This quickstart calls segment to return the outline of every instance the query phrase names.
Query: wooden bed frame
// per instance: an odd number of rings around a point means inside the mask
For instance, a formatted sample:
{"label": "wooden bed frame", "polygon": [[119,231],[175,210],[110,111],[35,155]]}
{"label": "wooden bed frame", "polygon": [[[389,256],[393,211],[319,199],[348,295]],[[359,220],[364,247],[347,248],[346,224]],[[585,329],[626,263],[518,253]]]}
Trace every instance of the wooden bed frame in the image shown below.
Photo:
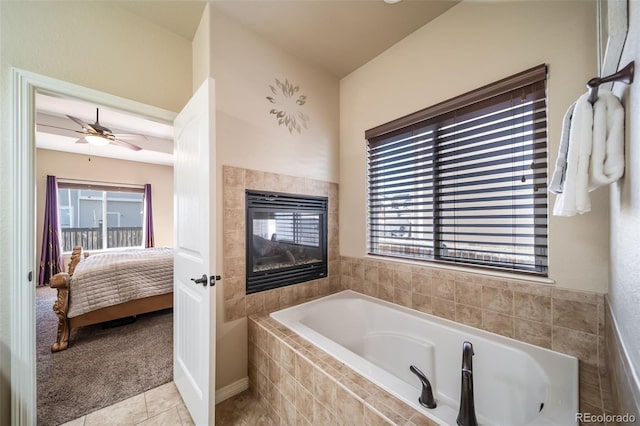
{"label": "wooden bed frame", "polygon": [[173,308],[173,292],[134,300],[88,312],[72,318],[68,318],[70,282],[76,266],[84,257],[89,257],[88,253],[83,254],[82,247],[77,246],[73,249],[67,272],[62,272],[53,276],[50,281],[50,287],[57,289],[57,299],[53,306],[53,310],[59,318],[56,342],[51,347],[51,351],[56,352],[64,350],[68,347],[71,330],[78,327],[89,325],[169,308]]}

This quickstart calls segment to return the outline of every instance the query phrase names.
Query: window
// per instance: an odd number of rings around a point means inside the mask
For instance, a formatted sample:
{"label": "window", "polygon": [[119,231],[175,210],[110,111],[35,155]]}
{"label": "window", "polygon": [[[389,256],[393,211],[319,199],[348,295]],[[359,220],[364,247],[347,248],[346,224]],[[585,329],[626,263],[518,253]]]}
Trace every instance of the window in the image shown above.
{"label": "window", "polygon": [[73,183],[59,180],[58,199],[58,205],[61,228],[61,240],[64,252],[72,251],[74,246],[79,245],[88,250],[98,250],[110,248],[135,247],[143,247],[144,209],[144,189],[136,187],[121,187],[101,185],[92,185]]}
{"label": "window", "polygon": [[466,264],[543,275],[547,275],[547,229],[546,68],[544,64],[492,84],[369,130],[365,134],[368,146],[369,254]]}

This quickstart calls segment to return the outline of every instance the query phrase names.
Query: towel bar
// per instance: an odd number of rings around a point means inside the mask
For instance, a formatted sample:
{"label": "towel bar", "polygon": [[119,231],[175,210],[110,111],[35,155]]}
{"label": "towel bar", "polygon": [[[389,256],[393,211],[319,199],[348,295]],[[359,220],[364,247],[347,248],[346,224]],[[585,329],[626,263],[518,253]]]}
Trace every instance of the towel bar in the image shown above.
{"label": "towel bar", "polygon": [[591,104],[595,103],[598,97],[598,89],[600,85],[605,83],[612,82],[622,82],[626,84],[630,84],[633,82],[634,74],[634,61],[632,61],[623,68],[617,72],[609,76],[601,78],[597,77],[592,79],[587,82],[587,87],[589,91],[589,97],[588,99]]}

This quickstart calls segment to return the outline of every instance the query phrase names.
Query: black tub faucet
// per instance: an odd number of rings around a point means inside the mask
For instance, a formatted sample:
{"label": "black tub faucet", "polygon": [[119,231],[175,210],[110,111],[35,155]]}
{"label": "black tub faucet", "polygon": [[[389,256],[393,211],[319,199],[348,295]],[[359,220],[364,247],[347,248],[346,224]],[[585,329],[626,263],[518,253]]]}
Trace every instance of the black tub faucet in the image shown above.
{"label": "black tub faucet", "polygon": [[463,343],[462,360],[462,375],[461,394],[459,412],[457,418],[457,425],[462,426],[476,426],[478,425],[475,412],[473,388],[473,377],[472,358],[474,355],[473,346],[470,342],[466,341]]}
{"label": "black tub faucet", "polygon": [[433,396],[433,392],[432,387],[430,383],[425,374],[421,372],[418,368],[413,365],[410,366],[410,371],[416,375],[420,380],[422,384],[422,390],[421,395],[418,400],[420,404],[427,408],[431,409],[436,408],[437,405]]}

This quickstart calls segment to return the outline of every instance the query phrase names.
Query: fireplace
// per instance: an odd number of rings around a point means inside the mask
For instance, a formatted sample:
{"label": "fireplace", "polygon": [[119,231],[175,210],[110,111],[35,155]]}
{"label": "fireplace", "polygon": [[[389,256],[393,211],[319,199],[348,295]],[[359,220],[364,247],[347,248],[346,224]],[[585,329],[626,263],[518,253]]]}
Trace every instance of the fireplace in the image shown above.
{"label": "fireplace", "polygon": [[327,198],[248,190],[246,190],[246,293],[249,294],[280,287],[326,277],[327,271]]}

